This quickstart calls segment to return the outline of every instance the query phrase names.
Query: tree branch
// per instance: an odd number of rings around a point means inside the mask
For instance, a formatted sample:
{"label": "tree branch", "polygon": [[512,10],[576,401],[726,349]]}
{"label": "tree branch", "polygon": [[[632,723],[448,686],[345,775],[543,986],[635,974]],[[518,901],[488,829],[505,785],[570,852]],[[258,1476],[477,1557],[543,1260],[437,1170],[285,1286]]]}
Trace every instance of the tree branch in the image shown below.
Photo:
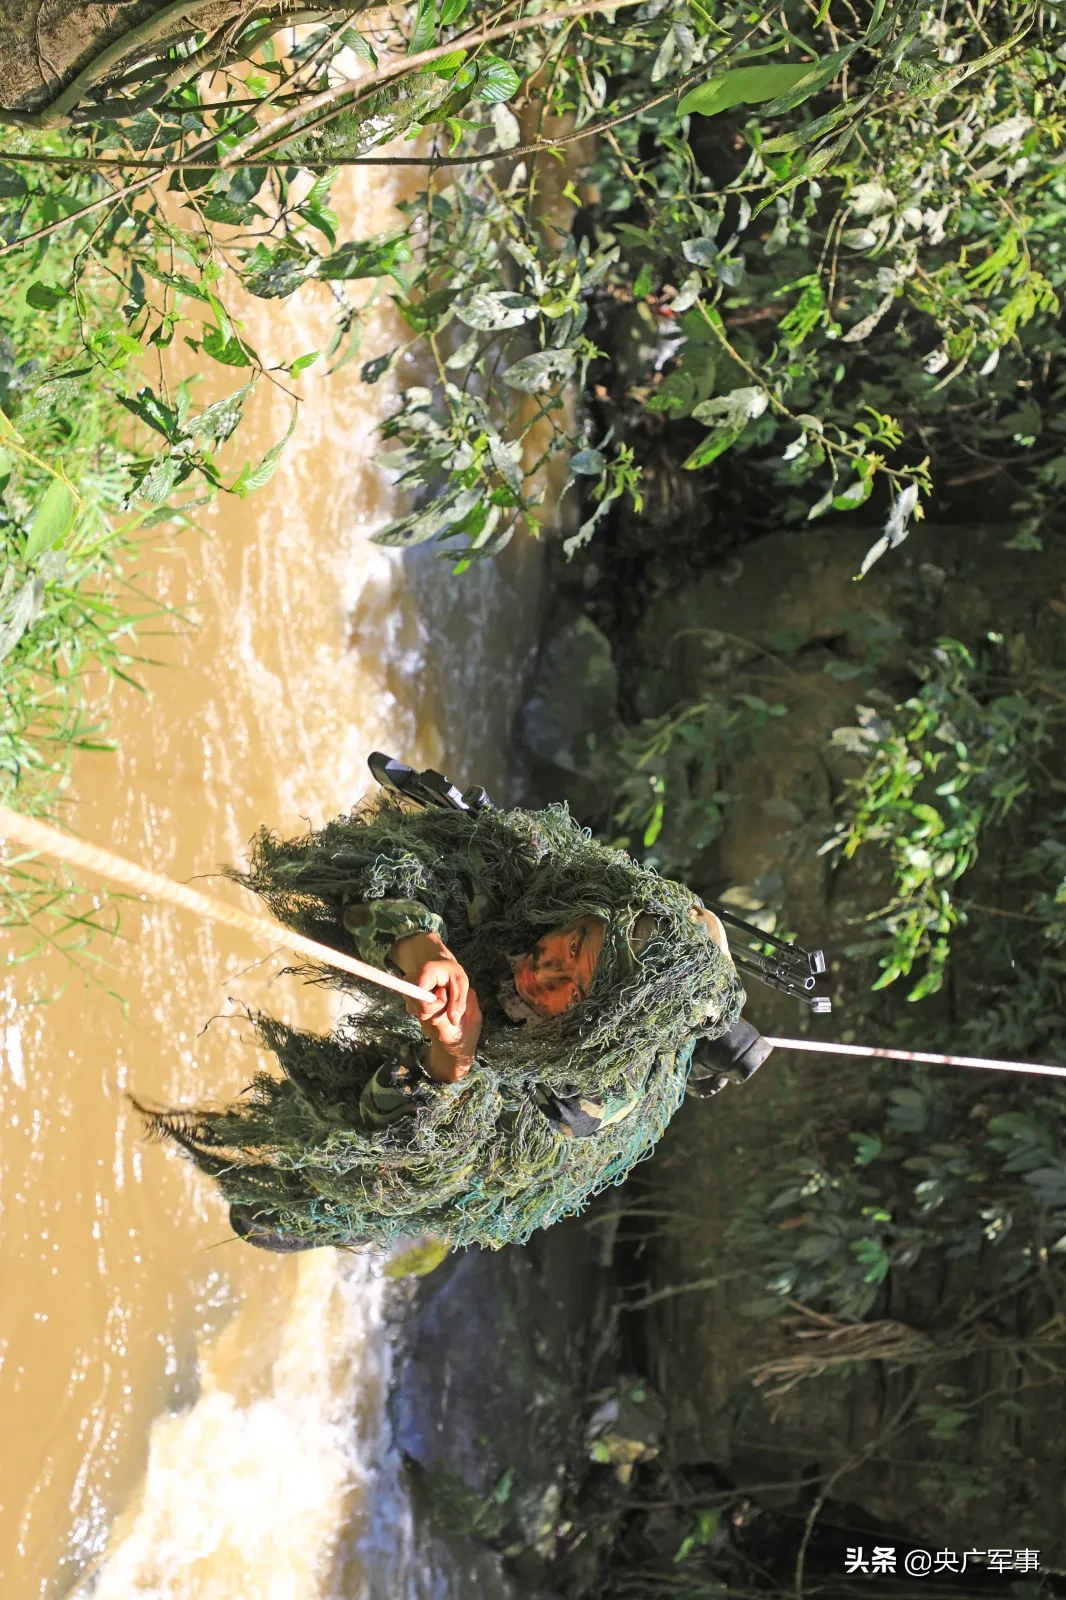
{"label": "tree branch", "polygon": [[[47,129],[63,124],[84,93],[107,75],[130,51],[152,44],[164,36],[172,23],[179,22],[208,5],[218,5],[220,0],[171,0],[171,4],[109,45],[84,68],[48,107],[37,113],[19,115],[18,120],[24,125]],[[239,0],[222,0],[223,4],[239,9]],[[190,20],[188,32],[195,32]]]}
{"label": "tree branch", "polygon": [[596,13],[642,4],[645,0],[594,0],[585,4],[522,18],[490,28],[483,28],[458,36],[449,42],[398,60],[356,79],[346,79],[323,90],[300,106],[284,113],[267,129],[258,128],[237,145],[221,163],[224,168],[244,162],[254,150],[257,158],[284,142],[283,131],[305,115],[327,107],[331,108],[327,116],[320,117],[294,131],[289,137],[302,136],[346,107],[336,103],[350,95],[356,104],[371,90],[394,79],[419,70],[460,50],[468,50],[497,39]]}

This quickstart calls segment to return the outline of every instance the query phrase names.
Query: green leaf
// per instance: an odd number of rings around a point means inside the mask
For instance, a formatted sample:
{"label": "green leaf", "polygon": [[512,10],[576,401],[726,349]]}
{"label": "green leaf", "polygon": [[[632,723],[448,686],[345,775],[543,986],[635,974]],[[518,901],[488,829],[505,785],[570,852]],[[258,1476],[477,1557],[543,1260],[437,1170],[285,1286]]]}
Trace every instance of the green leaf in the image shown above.
{"label": "green leaf", "polygon": [[241,420],[245,403],[252,391],[251,383],[207,407],[182,426],[182,436],[190,438],[201,438],[216,449],[229,438]]}
{"label": "green leaf", "polygon": [[369,278],[391,275],[398,278],[402,285],[403,281],[396,270],[414,259],[405,233],[388,238],[368,241],[349,241],[333,254],[323,259],[318,266],[318,276],[327,280]]}
{"label": "green leaf", "polygon": [[728,428],[715,431],[705,437],[704,441],[697,447],[683,463],[684,470],[696,470],[710,464],[735,443],[741,431],[735,428]]}
{"label": "green leaf", "polygon": [[644,299],[649,295],[654,285],[654,276],[648,263],[644,263],[641,267],[633,286],[633,294],[636,299]]}
{"label": "green leaf", "polygon": [[882,37],[880,25],[885,6],[885,0],[876,0],[868,23],[866,37],[872,42],[876,42],[876,38]]}
{"label": "green leaf", "polygon": [[159,505],[165,500],[178,481],[179,463],[171,453],[164,451],[154,458],[150,468],[139,484],[139,491],[150,503]]}
{"label": "green leaf", "polygon": [[702,237],[682,241],[682,253],[686,261],[695,266],[706,266],[712,263],[718,255],[718,248],[713,239]]}
{"label": "green leaf", "polygon": [[755,420],[763,414],[769,402],[769,395],[765,389],[755,386],[741,386],[715,398],[703,400],[693,408],[692,415],[696,421],[714,424],[721,428],[740,430],[750,420]]}
{"label": "green leaf", "polygon": [[939,991],[942,987],[945,975],[939,971],[932,971],[927,973],[911,991],[906,996],[908,1002],[914,1002]]}
{"label": "green leaf", "polygon": [[688,363],[684,362],[681,367],[668,375],[661,386],[650,396],[646,403],[647,410],[656,414],[664,414],[676,420],[689,414],[701,398],[695,377],[688,367]]}
{"label": "green leaf", "polygon": [[435,40],[436,6],[435,0],[419,0],[407,53],[409,57],[431,48]]}
{"label": "green leaf", "polygon": [[831,486],[808,511],[807,520],[813,520],[823,514],[833,506],[834,491]]}
{"label": "green leaf", "polygon": [[220,328],[212,327],[205,332],[202,342],[202,349],[222,364],[234,367],[246,367],[252,365],[257,359],[253,350],[234,334],[226,338]]}
{"label": "green leaf", "polygon": [[858,478],[841,493],[833,496],[832,505],[839,510],[847,510],[854,509],[865,502],[872,492],[873,480],[872,476],[868,478]]}
{"label": "green leaf", "polygon": [[283,298],[290,294],[315,272],[319,259],[297,242],[287,241],[272,251],[261,242],[243,258],[241,275],[245,288],[258,298]]}
{"label": "green leaf", "polygon": [[335,248],[338,218],[335,212],[324,206],[316,203],[303,205],[297,208],[299,216],[325,236],[331,248]]}
{"label": "green leaf", "polygon": [[465,340],[444,363],[445,369],[454,370],[469,366],[477,358],[479,343],[475,333]]}
{"label": "green leaf", "polygon": [[464,520],[482,498],[481,488],[459,491],[451,490],[423,510],[392,521],[370,538],[373,543],[386,546],[407,548],[438,537]]}
{"label": "green leaf", "polygon": [[321,351],[315,350],[306,353],[298,358],[289,365],[288,370],[292,377],[297,377],[319,359]]}
{"label": "green leaf", "polygon": [[425,1276],[435,1270],[449,1255],[452,1247],[447,1240],[432,1238],[391,1258],[383,1268],[384,1275],[391,1279],[398,1279]]}
{"label": "green leaf", "polygon": [[340,35],[341,42],[350,48],[360,61],[374,69],[378,67],[378,59],[376,54],[366,38],[354,28],[345,28]]}
{"label": "green leaf", "polygon": [[833,679],[840,682],[849,681],[862,675],[866,669],[862,664],[840,660],[832,660],[825,665],[824,672]]}
{"label": "green leaf", "polygon": [[466,306],[456,306],[456,315],[466,325],[479,331],[500,331],[518,327],[536,315],[538,308],[536,303],[527,297],[512,292],[490,291],[474,295]]}
{"label": "green leaf", "polygon": [[262,217],[264,213],[260,207],[252,204],[239,204],[226,195],[215,195],[201,205],[200,210],[207,220],[233,226],[251,222],[257,217]]}
{"label": "green leaf", "polygon": [[478,60],[478,76],[475,97],[489,103],[499,103],[511,99],[520,87],[521,79],[510,63],[498,56],[491,55]]}
{"label": "green leaf", "polygon": [[521,494],[523,479],[520,461],[511,452],[498,433],[493,430],[486,434],[490,458],[496,470],[516,496]]}
{"label": "green leaf", "polygon": [[57,305],[70,298],[69,290],[50,287],[38,280],[31,283],[26,289],[24,297],[27,305],[35,309],[47,311],[53,309]]}
{"label": "green leaf", "polygon": [[860,101],[839,106],[797,130],[764,140],[760,147],[760,154],[786,152],[791,152],[829,132],[842,121],[854,115],[871,98],[867,96]]}
{"label": "green leaf", "polygon": [[180,426],[178,413],[148,387],[144,387],[132,398],[119,396],[119,403],[126,409],[170,442],[176,442]]}
{"label": "green leaf", "polygon": [[737,67],[711,78],[685,95],[678,107],[678,116],[696,113],[709,117],[741,104],[758,104],[782,95],[807,75],[811,68],[806,64],[767,64],[758,66]]}
{"label": "green leaf", "polygon": [[247,462],[240,475],[232,487],[232,491],[244,499],[249,492],[262,488],[273,477],[283,450],[295,428],[298,416],[298,406],[294,406],[289,425],[283,437],[271,447],[256,467],[250,470]]}
{"label": "green leaf", "polygon": [[[468,56],[464,49],[457,49],[435,61],[429,69],[436,77],[447,80],[457,79],[456,89],[461,90],[473,85],[476,74],[471,68],[460,75],[459,71]],[[437,114],[443,116],[449,113],[453,115],[462,107],[468,97],[464,96],[461,102],[449,99]]]}
{"label": "green leaf", "polygon": [[449,26],[459,20],[465,12],[470,0],[443,0],[440,13],[440,22],[442,26]]}
{"label": "green leaf", "polygon": [[27,193],[27,185],[21,173],[8,165],[0,165],[0,199],[19,198]]}
{"label": "green leaf", "polygon": [[521,129],[518,120],[503,102],[493,104],[490,115],[499,148],[506,150],[514,149],[519,143],[521,136]]}
{"label": "green leaf", "polygon": [[763,115],[772,116],[780,115],[795,108],[830,83],[859,47],[857,42],[832,52],[827,56],[803,69],[802,75],[789,87],[764,107]]}
{"label": "green leaf", "polygon": [[593,448],[586,448],[574,454],[568,462],[568,468],[571,473],[586,476],[598,476],[604,471],[606,464],[605,459],[601,452]]}
{"label": "green leaf", "polygon": [[184,275],[162,270],[142,257],[139,262],[142,271],[156,280],[189,297],[205,301],[210,299],[209,293]]}
{"label": "green leaf", "polygon": [[75,498],[68,484],[61,479],[53,479],[35,515],[23,554],[27,562],[33,561],[47,550],[55,547],[65,540],[74,520],[76,509]]}
{"label": "green leaf", "polygon": [[576,364],[576,353],[572,350],[563,349],[537,352],[520,360],[504,371],[502,380],[510,387],[526,393],[541,392],[551,387],[553,382],[564,380],[570,377]]}
{"label": "green leaf", "polygon": [[360,373],[361,380],[365,383],[372,385],[388,372],[397,353],[396,348],[378,357],[366,362],[361,366]]}

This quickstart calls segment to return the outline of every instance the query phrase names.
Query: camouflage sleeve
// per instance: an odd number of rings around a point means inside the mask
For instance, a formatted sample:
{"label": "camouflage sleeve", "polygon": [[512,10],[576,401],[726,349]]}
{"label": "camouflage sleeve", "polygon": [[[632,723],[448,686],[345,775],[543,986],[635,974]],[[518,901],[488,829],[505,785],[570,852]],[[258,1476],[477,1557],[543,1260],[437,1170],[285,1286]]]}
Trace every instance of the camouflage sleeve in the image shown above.
{"label": "camouflage sleeve", "polygon": [[434,1084],[416,1063],[395,1062],[382,1064],[364,1087],[359,1102],[360,1115],[365,1124],[374,1128],[386,1128],[414,1112],[418,1106],[429,1103],[434,1093]]}
{"label": "camouflage sleeve", "polygon": [[635,1109],[641,1098],[639,1094],[626,1097],[586,1095],[560,1096],[541,1085],[534,1091],[538,1107],[560,1134],[569,1137],[591,1137],[606,1127],[622,1121]]}
{"label": "camouflage sleeve", "polygon": [[446,927],[443,919],[418,901],[406,899],[375,899],[347,906],[343,915],[344,925],[353,940],[358,957],[368,963],[383,968],[387,967],[389,951],[398,940],[416,932],[433,932],[446,941]]}

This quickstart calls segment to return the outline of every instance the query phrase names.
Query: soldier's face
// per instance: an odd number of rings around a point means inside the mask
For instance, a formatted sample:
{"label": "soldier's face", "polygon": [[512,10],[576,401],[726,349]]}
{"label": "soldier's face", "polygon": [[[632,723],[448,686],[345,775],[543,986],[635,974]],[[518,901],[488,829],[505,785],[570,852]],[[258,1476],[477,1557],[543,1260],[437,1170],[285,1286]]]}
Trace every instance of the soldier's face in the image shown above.
{"label": "soldier's face", "polygon": [[514,971],[515,988],[520,997],[542,1017],[555,1017],[576,1002],[587,997],[604,942],[605,924],[599,917],[588,915],[579,918],[561,928],[552,930],[541,938],[530,953],[519,960]]}

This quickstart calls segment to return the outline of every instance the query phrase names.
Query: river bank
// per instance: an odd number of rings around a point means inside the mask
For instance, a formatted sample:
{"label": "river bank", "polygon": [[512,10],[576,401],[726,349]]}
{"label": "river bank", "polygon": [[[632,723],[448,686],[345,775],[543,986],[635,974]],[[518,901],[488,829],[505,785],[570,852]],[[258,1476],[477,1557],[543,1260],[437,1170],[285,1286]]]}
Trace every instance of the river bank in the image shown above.
{"label": "river bank", "polygon": [[[851,1595],[843,1570],[845,1548],[878,1542],[898,1550],[986,1550],[990,1544],[1041,1551],[1042,1594],[1052,1594],[1066,1560],[1059,1537],[1059,1383],[1034,1343],[1049,1306],[1031,1286],[1017,1289],[994,1239],[954,1255],[934,1216],[919,1265],[892,1267],[865,1321],[766,1303],[767,1245],[744,1216],[792,1161],[829,1160],[923,1082],[905,1071],[778,1054],[752,1083],[683,1107],[654,1156],[626,1186],[523,1250],[457,1258],[417,1285],[401,1334],[390,1415],[429,1522],[498,1562],[486,1594],[563,1597],[659,1593],[682,1548],[700,1594],[726,1594],[730,1576],[764,1594],[795,1593],[797,1559],[821,1593]],[[600,629],[606,599],[586,571],[558,563],[535,679],[516,724],[533,802],[567,798],[580,820],[605,825],[620,782],[620,756],[640,717],[655,722],[697,694],[736,682],[757,662],[784,708],[747,750],[712,764],[682,766],[689,806],[665,821],[676,857],[700,807],[727,784],[733,798],[712,843],[689,851],[686,879],[707,897],[736,889],[828,953],[835,1015],[818,1027],[828,1038],[887,1037],[907,1019],[897,996],[868,993],[877,971],[856,932],[890,887],[877,861],[842,871],[817,852],[855,762],[832,732],[853,719],[856,699],[904,693],[911,660],[943,638],[1010,640],[1017,674],[1033,650],[1049,671],[1063,659],[1055,611],[1066,588],[1063,546],[1018,560],[1002,527],[924,528],[906,551],[857,588],[852,579],[871,537],[868,530],[769,536],[648,590],[613,634]],[[979,1050],[968,945],[962,939],[952,989],[925,1006],[925,1035],[949,1049],[960,1019]],[[790,1034],[813,1025],[795,1003],[752,983],[746,1013],[764,1032]],[[841,1365],[819,1359],[810,1338],[875,1327],[885,1347]],[[970,1075],[939,1086],[978,1135],[988,1117],[989,1084]],[[1015,915],[1003,863],[990,854],[979,897]],[[975,1563],[981,1593],[1016,1593],[1010,1574]],[[769,1229],[825,1226],[793,1206],[768,1217]],[[900,1353],[904,1337],[919,1354],[944,1346],[944,1359],[925,1366]],[[727,639],[736,645],[724,681],[713,653]],[[1033,1381],[1043,1385],[1040,1408],[1015,1401]],[[1027,1103],[995,1084],[995,1111]],[[963,1429],[937,1422],[960,1399]],[[884,630],[894,617],[903,631],[886,647]]]}

